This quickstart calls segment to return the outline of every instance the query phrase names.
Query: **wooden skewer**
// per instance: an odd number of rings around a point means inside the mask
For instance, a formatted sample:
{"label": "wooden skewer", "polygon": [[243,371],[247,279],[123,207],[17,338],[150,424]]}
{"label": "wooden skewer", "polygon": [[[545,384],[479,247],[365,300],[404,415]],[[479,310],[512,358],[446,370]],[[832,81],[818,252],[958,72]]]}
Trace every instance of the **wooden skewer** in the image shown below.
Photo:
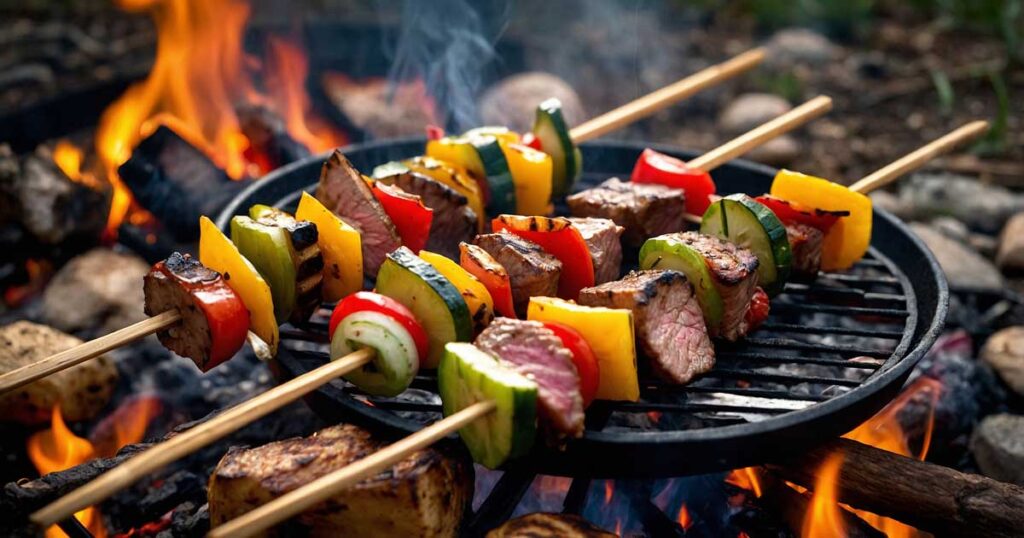
{"label": "wooden skewer", "polygon": [[756,66],[766,57],[766,51],[762,48],[755,48],[724,62],[707,68],[667,86],[657,90],[579,125],[570,130],[570,136],[575,144],[596,138],[643,118],[692,95],[703,89],[740,74]]}
{"label": "wooden skewer", "polygon": [[849,189],[853,191],[866,194],[885,186],[909,172],[919,168],[936,157],[943,154],[964,143],[973,140],[988,130],[989,125],[987,121],[979,120],[967,124],[897,160],[854,183]]}
{"label": "wooden skewer", "polygon": [[74,366],[112,350],[171,326],[182,318],[177,311],[168,311],[64,351],[58,353],[36,362],[0,375],[0,395],[54,373]]}
{"label": "wooden skewer", "polygon": [[423,449],[450,434],[493,411],[497,407],[493,401],[480,401],[399,441],[357,462],[336,470],[222,525],[211,530],[207,537],[222,538],[241,536],[251,536],[323,502],[366,477],[371,476],[399,462],[415,451]]}
{"label": "wooden skewer", "polygon": [[708,172],[729,161],[757,147],[770,140],[788,132],[803,124],[828,112],[832,107],[832,98],[825,96],[818,96],[780,116],[749,131],[694,159],[687,162],[688,167],[703,170]]}
{"label": "wooden skewer", "polygon": [[31,521],[44,528],[70,517],[77,512],[100,502],[152,472],[195,451],[292,402],[325,384],[369,362],[375,354],[369,349],[361,349],[304,374],[233,407],[212,419],[148,449],[107,472],[98,478],[62,497],[29,516]]}

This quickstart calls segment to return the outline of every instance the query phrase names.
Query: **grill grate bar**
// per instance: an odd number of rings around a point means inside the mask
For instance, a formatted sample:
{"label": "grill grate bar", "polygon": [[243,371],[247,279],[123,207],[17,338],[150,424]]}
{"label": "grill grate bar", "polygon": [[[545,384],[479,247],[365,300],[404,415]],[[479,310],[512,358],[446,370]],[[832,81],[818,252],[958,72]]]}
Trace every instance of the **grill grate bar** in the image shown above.
{"label": "grill grate bar", "polygon": [[737,396],[756,397],[775,399],[786,399],[803,400],[826,401],[830,397],[821,395],[803,395],[781,390],[762,389],[737,387],[700,386],[692,385],[680,385],[658,381],[652,382],[642,382],[643,386],[666,393],[691,393],[695,394],[716,393],[723,393],[732,394]]}
{"label": "grill grate bar", "polygon": [[787,301],[777,301],[771,305],[771,312],[783,314],[788,313],[794,314],[817,313],[827,313],[849,315],[869,315],[896,318],[906,318],[910,313],[904,309],[878,308],[815,304],[800,304]]}
{"label": "grill grate bar", "polygon": [[895,277],[881,276],[866,276],[854,274],[840,273],[829,273],[819,272],[818,277],[819,281],[832,281],[839,282],[850,285],[874,285],[899,287],[900,283]]}
{"label": "grill grate bar", "polygon": [[782,332],[824,334],[843,335],[861,337],[870,337],[882,339],[894,339],[898,340],[903,337],[903,333],[899,331],[891,331],[875,329],[862,329],[834,326],[818,326],[782,323],[766,322],[759,327],[760,331]]}
{"label": "grill grate bar", "polygon": [[[632,413],[644,413],[652,411],[671,413],[683,413],[699,411],[745,413],[779,414],[802,408],[807,406],[791,406],[765,407],[754,405],[736,405],[709,403],[667,403],[623,402],[614,407],[616,411]],[[808,406],[813,402],[807,402]]]}
{"label": "grill grate bar", "polygon": [[820,286],[813,286],[805,284],[792,283],[788,283],[784,291],[789,294],[808,295],[812,295],[816,298],[832,298],[832,296],[843,297],[855,297],[866,301],[889,302],[905,302],[906,297],[901,294],[869,292],[859,288],[842,287]]}
{"label": "grill grate bar", "polygon": [[[863,347],[834,344],[826,344],[811,342],[803,342],[781,338],[758,338],[748,337],[745,341],[746,344],[753,346],[804,351],[813,351],[830,352],[840,354],[846,354],[868,356],[882,358],[888,357],[892,352],[892,350],[880,350]],[[789,356],[784,358],[788,360]]]}
{"label": "grill grate bar", "polygon": [[718,359],[739,360],[746,360],[768,362],[786,364],[786,363],[799,364],[812,364],[873,371],[878,369],[882,364],[882,362],[852,362],[848,360],[819,357],[779,357],[774,355],[759,353],[737,352],[725,352],[718,355]]}
{"label": "grill grate bar", "polygon": [[813,383],[827,385],[835,385],[851,387],[855,387],[860,385],[862,381],[847,379],[830,377],[786,374],[748,370],[738,370],[721,368],[717,368],[704,375],[707,377],[738,379],[749,380],[753,379],[765,381],[772,381],[782,383]]}

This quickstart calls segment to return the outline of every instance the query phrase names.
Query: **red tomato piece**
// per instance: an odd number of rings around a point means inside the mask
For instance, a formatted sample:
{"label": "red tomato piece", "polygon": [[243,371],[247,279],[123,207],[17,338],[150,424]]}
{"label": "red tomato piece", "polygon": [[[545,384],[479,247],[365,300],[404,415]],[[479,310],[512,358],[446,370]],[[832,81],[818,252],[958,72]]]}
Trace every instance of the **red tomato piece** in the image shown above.
{"label": "red tomato piece", "polygon": [[426,135],[428,140],[439,140],[445,136],[445,131],[442,127],[432,124],[428,124],[426,127]]}
{"label": "red tomato piece", "polygon": [[502,215],[492,220],[492,229],[496,232],[507,231],[537,244],[547,252],[560,260],[562,265],[558,294],[562,299],[576,300],[581,289],[595,285],[595,276],[593,264],[589,249],[581,234],[568,219],[561,217],[552,218],[537,216]]}
{"label": "red tomato piece", "polygon": [[711,202],[710,198],[716,191],[716,187],[710,175],[705,171],[688,167],[684,161],[649,148],[644,150],[636,163],[631,175],[631,181],[639,183],[655,183],[685,191],[686,211],[691,214],[700,216],[706,211]]}
{"label": "red tomato piece", "polygon": [[543,151],[542,144],[541,140],[537,137],[531,132],[525,132],[521,137],[521,142],[522,144],[537,150],[539,151]]}
{"label": "red tomato piece", "polygon": [[768,295],[761,287],[757,287],[751,301],[750,307],[745,314],[745,320],[750,330],[757,329],[767,318],[770,311],[770,303]]}
{"label": "red tomato piece", "polygon": [[599,383],[600,375],[599,365],[590,345],[578,331],[566,325],[555,322],[543,322],[544,325],[558,336],[564,345],[573,355],[573,361],[578,370],[581,382],[581,391],[584,407],[589,406],[596,394]]}
{"label": "red tomato piece", "polygon": [[428,338],[423,328],[409,309],[397,301],[386,296],[374,292],[360,291],[346,297],[336,305],[329,322],[329,338],[333,338],[334,331],[344,318],[353,313],[363,311],[368,311],[382,313],[396,320],[408,331],[416,345],[418,355],[421,359],[427,356],[429,348]]}
{"label": "red tomato piece", "polygon": [[417,195],[406,193],[399,188],[374,181],[372,191],[394,224],[404,245],[415,252],[424,249],[429,235],[433,214],[433,210],[424,205],[421,198]]}
{"label": "red tomato piece", "polygon": [[829,231],[839,218],[849,216],[850,211],[828,211],[816,208],[812,208],[804,205],[768,195],[763,195],[756,198],[757,201],[772,210],[779,219],[785,224],[794,223],[804,224],[818,229],[825,233]]}
{"label": "red tomato piece", "polygon": [[481,281],[490,294],[494,303],[495,311],[502,316],[515,319],[516,315],[511,290],[510,278],[502,265],[495,260],[488,252],[477,246],[466,243],[460,243],[460,265],[469,273]]}

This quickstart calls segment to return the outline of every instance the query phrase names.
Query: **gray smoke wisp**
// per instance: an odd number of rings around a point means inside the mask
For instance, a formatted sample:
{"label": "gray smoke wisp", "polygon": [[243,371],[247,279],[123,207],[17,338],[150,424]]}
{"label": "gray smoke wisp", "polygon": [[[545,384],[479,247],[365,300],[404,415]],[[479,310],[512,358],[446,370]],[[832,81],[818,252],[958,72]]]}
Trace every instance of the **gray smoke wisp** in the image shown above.
{"label": "gray smoke wisp", "polygon": [[403,4],[400,33],[388,79],[392,86],[419,78],[423,80],[430,95],[436,103],[438,118],[447,128],[460,131],[479,125],[476,101],[495,58],[494,45],[507,24],[511,0],[470,1],[466,0],[408,0]]}

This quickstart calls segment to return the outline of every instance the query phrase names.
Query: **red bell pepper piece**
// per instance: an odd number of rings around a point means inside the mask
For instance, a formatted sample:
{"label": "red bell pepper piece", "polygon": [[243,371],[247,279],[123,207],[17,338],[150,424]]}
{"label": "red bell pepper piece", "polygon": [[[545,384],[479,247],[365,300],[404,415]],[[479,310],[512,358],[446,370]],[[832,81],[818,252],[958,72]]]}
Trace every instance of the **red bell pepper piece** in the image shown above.
{"label": "red bell pepper piece", "polygon": [[434,210],[425,206],[419,196],[404,192],[400,188],[374,181],[372,191],[394,224],[404,245],[415,252],[424,249],[429,235]]}
{"label": "red bell pepper piece", "polygon": [[520,143],[527,146],[539,151],[543,151],[542,143],[540,139],[531,132],[526,132],[521,136]]}
{"label": "red bell pepper piece", "polygon": [[768,295],[761,287],[757,287],[751,301],[750,306],[745,314],[745,321],[748,326],[748,330],[753,330],[760,326],[768,317],[770,310],[770,301]]}
{"label": "red bell pepper piece", "polygon": [[756,198],[757,201],[772,210],[775,214],[784,224],[797,223],[808,225],[827,233],[840,217],[849,216],[850,211],[828,211],[816,208],[812,208],[804,205],[768,195],[763,195]]}
{"label": "red bell pepper piece", "polygon": [[425,129],[426,131],[426,136],[428,140],[439,140],[445,136],[445,131],[442,127],[432,124],[428,124]]}
{"label": "red bell pepper piece", "polygon": [[595,274],[591,256],[588,246],[580,233],[567,218],[559,217],[552,218],[537,216],[501,215],[492,220],[492,229],[496,232],[507,231],[537,244],[547,252],[560,260],[562,265],[558,294],[562,299],[576,300],[581,289],[595,285]]}
{"label": "red bell pepper piece", "polygon": [[516,317],[511,289],[510,277],[504,267],[493,258],[489,253],[478,246],[462,242],[460,246],[460,265],[483,284],[490,294],[494,303],[495,311],[503,316],[515,319]]}
{"label": "red bell pepper piece", "polygon": [[638,159],[632,172],[631,181],[641,183],[655,183],[685,191],[686,212],[699,216],[704,214],[711,202],[710,198],[716,191],[716,187],[709,174],[705,171],[688,167],[684,161],[649,148],[644,150]]}
{"label": "red bell pepper piece", "polygon": [[598,362],[590,345],[578,331],[566,325],[555,322],[541,322],[561,340],[563,344],[573,355],[573,361],[579,374],[581,382],[581,396],[585,407],[589,406],[596,394],[599,385],[600,373]]}
{"label": "red bell pepper piece", "polygon": [[408,331],[416,346],[419,357],[426,357],[429,349],[429,342],[425,331],[410,310],[402,304],[391,298],[374,292],[360,291],[346,297],[336,305],[329,322],[329,338],[333,339],[334,332],[343,319],[353,313],[363,311],[369,311],[385,314],[398,322]]}

